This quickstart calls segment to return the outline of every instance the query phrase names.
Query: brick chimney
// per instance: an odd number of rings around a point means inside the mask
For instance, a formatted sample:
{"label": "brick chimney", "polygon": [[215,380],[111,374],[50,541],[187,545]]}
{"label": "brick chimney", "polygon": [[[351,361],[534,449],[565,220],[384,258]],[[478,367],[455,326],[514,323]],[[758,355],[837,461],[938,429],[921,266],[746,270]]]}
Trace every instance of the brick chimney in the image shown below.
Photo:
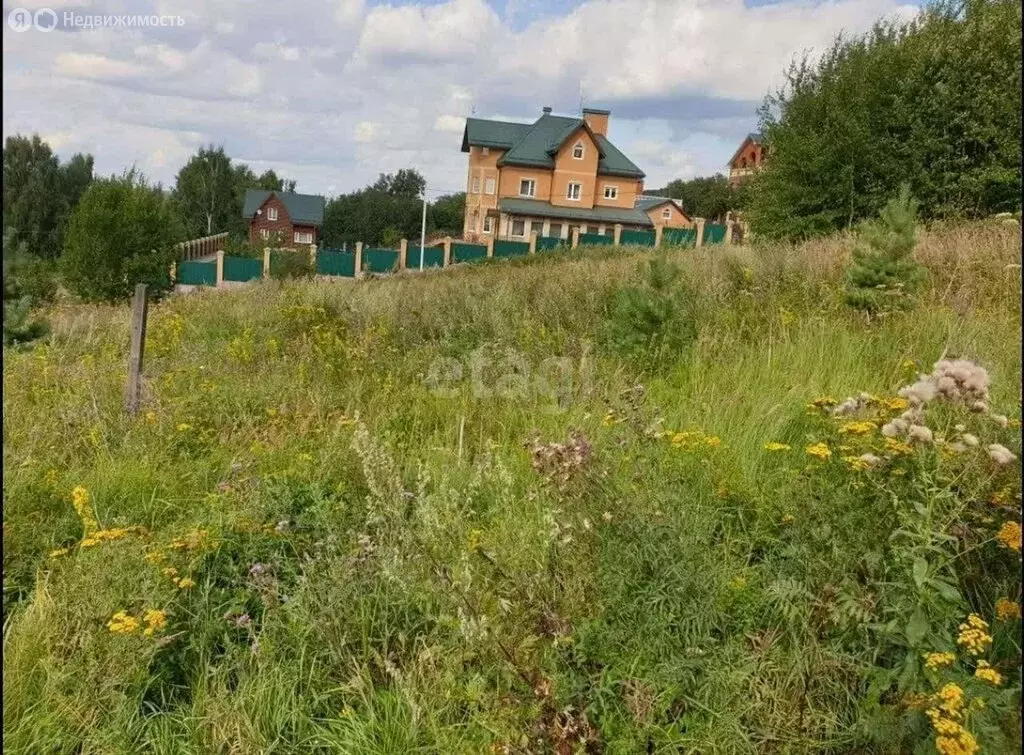
{"label": "brick chimney", "polygon": [[583,118],[593,132],[598,135],[607,136],[608,126],[610,115],[610,111],[601,109],[583,108]]}

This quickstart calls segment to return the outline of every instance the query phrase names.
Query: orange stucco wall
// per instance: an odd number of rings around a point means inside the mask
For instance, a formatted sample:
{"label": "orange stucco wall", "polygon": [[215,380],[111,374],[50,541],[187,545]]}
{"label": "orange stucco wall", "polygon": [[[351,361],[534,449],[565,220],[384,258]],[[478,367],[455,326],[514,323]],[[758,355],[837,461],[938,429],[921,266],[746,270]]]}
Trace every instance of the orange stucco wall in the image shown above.
{"label": "orange stucco wall", "polygon": [[[593,208],[596,190],[596,175],[599,156],[596,145],[587,132],[581,127],[567,139],[555,156],[555,166],[553,174],[550,204],[558,206]],[[567,187],[570,182],[581,183],[580,197],[579,201],[567,199]],[[584,147],[583,159],[577,159],[572,156],[575,145],[581,142]]]}
{"label": "orange stucco wall", "polygon": [[[672,228],[688,228],[694,226],[693,222],[672,203],[667,203],[647,210],[647,215],[654,224]],[[671,213],[671,217],[667,219],[663,215],[665,209],[669,209]]]}
{"label": "orange stucco wall", "polygon": [[534,198],[538,200],[549,201],[551,197],[552,174],[551,170],[534,169],[512,166],[506,166],[501,169],[500,179],[498,187],[499,197],[520,197],[520,182],[525,179],[531,179],[535,181],[535,194]]}
{"label": "orange stucco wall", "polygon": [[[633,178],[610,176],[598,176],[595,206],[627,208],[633,208],[638,194],[638,189],[642,184]],[[604,191],[606,186],[614,186],[618,188],[618,194],[615,200],[604,199]]]}

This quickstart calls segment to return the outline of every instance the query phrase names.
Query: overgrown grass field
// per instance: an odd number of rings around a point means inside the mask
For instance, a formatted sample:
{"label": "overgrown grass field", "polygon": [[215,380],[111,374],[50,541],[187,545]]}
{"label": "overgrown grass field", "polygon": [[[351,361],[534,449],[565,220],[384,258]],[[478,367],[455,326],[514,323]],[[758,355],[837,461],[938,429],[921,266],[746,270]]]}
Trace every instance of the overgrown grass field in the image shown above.
{"label": "overgrown grass field", "polygon": [[[129,308],[63,304],[51,310],[48,340],[4,353],[4,748],[10,753],[790,753],[1019,752],[1021,467],[990,447],[1020,456],[1021,240],[1019,226],[993,222],[921,231],[916,254],[928,276],[912,310],[872,319],[845,306],[840,287],[852,239],[841,237],[800,245],[670,250],[651,268],[652,253],[597,250],[356,283],[276,282],[170,298],[150,307],[143,408],[134,419],[124,414]],[[987,412],[939,395],[917,419],[933,436],[884,437],[881,427],[913,406],[900,391],[942,359],[970,359],[987,370]]]}

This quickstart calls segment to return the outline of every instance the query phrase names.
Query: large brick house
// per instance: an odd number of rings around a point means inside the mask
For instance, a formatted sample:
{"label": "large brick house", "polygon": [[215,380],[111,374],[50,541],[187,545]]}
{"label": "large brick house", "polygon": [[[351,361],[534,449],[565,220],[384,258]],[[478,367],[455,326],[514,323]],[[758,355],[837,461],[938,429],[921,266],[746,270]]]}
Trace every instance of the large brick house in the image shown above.
{"label": "large brick house", "polygon": [[729,167],[729,185],[734,188],[747,179],[754,173],[763,167],[766,156],[766,151],[762,135],[758,133],[749,133],[728,163]]}
{"label": "large brick house", "polygon": [[249,241],[253,244],[271,244],[281,247],[293,247],[318,243],[324,214],[325,201],[322,196],[283,192],[251,189],[246,191],[242,215],[249,220]]}
{"label": "large brick house", "polygon": [[468,154],[467,193],[463,235],[466,239],[482,241],[492,236],[522,240],[528,239],[532,233],[569,239],[574,227],[585,233],[613,234],[616,223],[628,229],[649,229],[658,224],[668,227],[689,227],[692,223],[677,201],[664,198],[642,197],[644,173],[607,139],[610,111],[586,108],[581,117],[555,116],[547,106],[533,124],[467,118],[461,150]]}

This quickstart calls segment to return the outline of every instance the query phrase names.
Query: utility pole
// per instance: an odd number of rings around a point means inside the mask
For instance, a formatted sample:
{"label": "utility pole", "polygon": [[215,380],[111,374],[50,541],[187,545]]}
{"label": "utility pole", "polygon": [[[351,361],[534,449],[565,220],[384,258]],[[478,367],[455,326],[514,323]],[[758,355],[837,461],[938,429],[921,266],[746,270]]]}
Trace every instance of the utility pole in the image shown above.
{"label": "utility pole", "polygon": [[420,256],[419,259],[419,270],[422,272],[424,264],[424,252],[425,240],[426,218],[427,206],[426,191],[424,187],[423,196],[423,204],[421,228]]}

